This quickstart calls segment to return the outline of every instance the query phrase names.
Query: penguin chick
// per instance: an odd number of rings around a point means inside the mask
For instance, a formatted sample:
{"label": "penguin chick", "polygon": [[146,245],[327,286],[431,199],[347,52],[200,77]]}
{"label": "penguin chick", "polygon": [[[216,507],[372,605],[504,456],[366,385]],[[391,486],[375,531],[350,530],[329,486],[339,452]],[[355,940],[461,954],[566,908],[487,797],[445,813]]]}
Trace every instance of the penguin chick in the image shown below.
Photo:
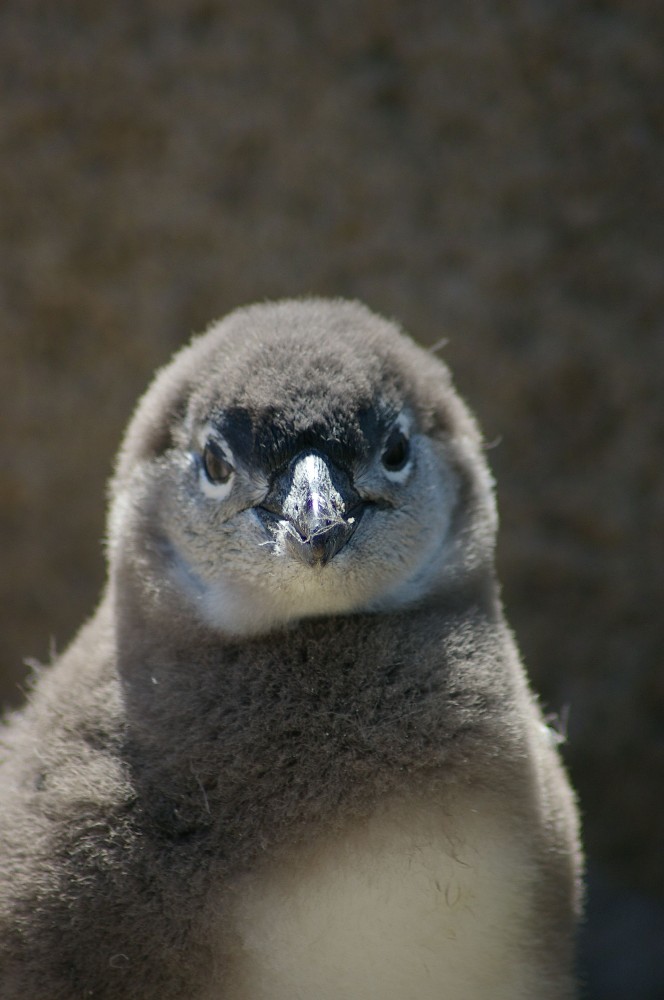
{"label": "penguin chick", "polygon": [[182,350],[157,376],[129,424],[112,483],[108,538],[109,579],[97,612],[66,653],[37,678],[27,706],[8,720],[1,734],[0,809],[0,995],[5,1000],[528,1000],[567,1000],[574,996],[573,948],[580,866],[575,804],[554,744],[529,688],[501,608],[493,566],[496,511],[479,433],[442,363],[358,303],[305,299],[239,309]]}

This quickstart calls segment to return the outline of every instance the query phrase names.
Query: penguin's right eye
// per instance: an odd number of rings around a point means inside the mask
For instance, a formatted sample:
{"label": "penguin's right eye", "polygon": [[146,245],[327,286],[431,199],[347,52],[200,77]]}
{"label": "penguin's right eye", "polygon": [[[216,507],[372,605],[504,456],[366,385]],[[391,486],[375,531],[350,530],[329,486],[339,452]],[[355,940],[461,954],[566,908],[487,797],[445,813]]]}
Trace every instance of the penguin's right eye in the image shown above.
{"label": "penguin's right eye", "polygon": [[214,485],[224,485],[228,483],[234,471],[234,469],[221,446],[214,439],[209,439],[204,448],[202,458],[203,467],[207,478],[210,483]]}
{"label": "penguin's right eye", "polygon": [[410,457],[410,448],[408,439],[400,426],[396,426],[391,432],[386,442],[381,458],[384,467],[388,473],[397,473],[404,469]]}

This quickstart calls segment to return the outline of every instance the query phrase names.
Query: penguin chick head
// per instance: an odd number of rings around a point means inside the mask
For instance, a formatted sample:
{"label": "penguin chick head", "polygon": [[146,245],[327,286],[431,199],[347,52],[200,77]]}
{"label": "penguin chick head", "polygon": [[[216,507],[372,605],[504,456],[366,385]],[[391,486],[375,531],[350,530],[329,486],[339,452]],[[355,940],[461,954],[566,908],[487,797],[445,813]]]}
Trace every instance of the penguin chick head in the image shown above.
{"label": "penguin chick head", "polygon": [[492,569],[495,520],[492,486],[475,423],[453,389],[447,368],[390,324],[357,303],[337,300],[304,300],[252,306],[233,313],[183,349],[158,376],[138,406],[121,450],[113,484],[109,537],[111,579],[121,576],[125,594],[128,573],[142,603],[178,616],[186,605],[200,624],[229,635],[259,634],[309,617],[407,608]]}

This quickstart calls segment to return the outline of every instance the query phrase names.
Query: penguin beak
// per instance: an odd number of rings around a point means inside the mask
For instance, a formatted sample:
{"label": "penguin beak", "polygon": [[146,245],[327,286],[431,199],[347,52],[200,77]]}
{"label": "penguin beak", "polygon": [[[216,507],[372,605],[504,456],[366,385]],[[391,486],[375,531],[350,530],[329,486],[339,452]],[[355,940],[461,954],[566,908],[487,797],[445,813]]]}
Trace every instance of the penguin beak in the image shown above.
{"label": "penguin beak", "polygon": [[295,457],[286,471],[279,476],[262,504],[257,510],[267,528],[274,530],[274,519],[286,525],[285,540],[290,552],[307,565],[325,565],[344,547],[356,529],[365,507],[351,483],[349,477],[318,452],[309,451]]}

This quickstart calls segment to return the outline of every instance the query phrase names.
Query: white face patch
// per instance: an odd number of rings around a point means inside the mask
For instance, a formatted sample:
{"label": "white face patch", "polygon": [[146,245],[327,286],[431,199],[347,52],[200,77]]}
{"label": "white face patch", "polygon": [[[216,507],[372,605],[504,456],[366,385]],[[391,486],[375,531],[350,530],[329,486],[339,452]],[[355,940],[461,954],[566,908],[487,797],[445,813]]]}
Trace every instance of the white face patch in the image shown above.
{"label": "white face patch", "polygon": [[[301,542],[301,533],[288,517],[274,519],[267,531],[265,521],[258,511],[268,483],[249,483],[244,469],[222,486],[209,482],[195,448],[188,456],[196,465],[200,488],[211,521],[209,534],[200,531],[184,533],[173,539],[177,562],[172,566],[176,587],[190,599],[200,619],[214,629],[228,635],[260,634],[307,618],[356,612],[380,613],[411,606],[438,587],[455,561],[454,542],[449,536],[450,519],[457,500],[457,480],[442,457],[425,436],[416,435],[411,443],[415,455],[400,472],[411,475],[403,485],[391,487],[393,500],[383,507],[369,503],[353,536],[327,564],[307,565],[293,555],[293,540]],[[378,455],[363,479],[355,480],[361,495],[382,497],[388,484]],[[302,478],[315,481],[319,475],[314,454],[301,459]],[[201,434],[202,447],[212,438],[230,456],[226,443],[212,429],[204,428]],[[323,490],[318,514],[321,520],[333,519],[337,512],[323,508],[331,490]],[[210,501],[227,502],[230,509],[215,510]],[[408,428],[405,418],[398,426]],[[240,501],[247,506],[235,509]]]}

